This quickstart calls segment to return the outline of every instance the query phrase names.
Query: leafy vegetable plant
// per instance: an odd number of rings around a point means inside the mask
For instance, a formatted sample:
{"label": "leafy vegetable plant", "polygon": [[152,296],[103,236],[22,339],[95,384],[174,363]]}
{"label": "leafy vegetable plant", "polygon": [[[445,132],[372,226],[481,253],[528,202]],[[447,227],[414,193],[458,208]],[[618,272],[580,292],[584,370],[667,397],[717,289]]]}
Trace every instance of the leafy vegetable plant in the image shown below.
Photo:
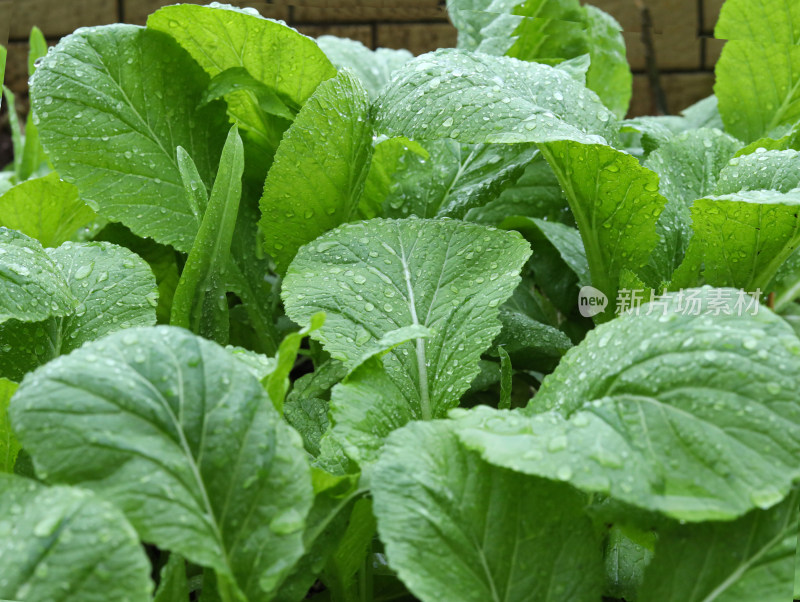
{"label": "leafy vegetable plant", "polygon": [[715,33],[725,40],[714,94],[676,116],[624,118],[632,92],[620,26],[603,11],[575,0],[448,0],[459,46],[418,56],[327,36],[315,41],[254,11],[218,4],[165,6],[145,26],[115,25],[77,30],[49,51],[38,29],[31,34],[31,111],[23,127],[11,109],[15,160],[0,175],[0,596],[10,600],[209,602],[322,601],[572,602],[608,600],[675,602],[784,602],[793,594],[800,491],[800,12],[793,0],[727,0]]}

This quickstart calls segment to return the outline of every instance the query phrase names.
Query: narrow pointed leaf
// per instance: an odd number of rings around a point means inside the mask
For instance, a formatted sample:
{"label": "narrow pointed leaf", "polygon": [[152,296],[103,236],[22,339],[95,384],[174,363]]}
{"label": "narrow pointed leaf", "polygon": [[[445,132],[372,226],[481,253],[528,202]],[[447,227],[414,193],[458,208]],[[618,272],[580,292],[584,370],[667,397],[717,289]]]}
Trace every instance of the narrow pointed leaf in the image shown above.
{"label": "narrow pointed leaf", "polygon": [[[230,253],[242,192],[242,176],[244,169],[244,149],[235,124],[231,129],[222,153],[216,179],[198,232],[178,283],[173,300],[170,324],[187,328],[200,335],[226,345],[229,337],[229,324],[226,273],[231,260]],[[187,194],[191,192],[191,184]]]}
{"label": "narrow pointed leaf", "polygon": [[0,473],[12,473],[20,447],[8,421],[7,410],[10,400],[17,388],[18,384],[5,378],[0,378]]}

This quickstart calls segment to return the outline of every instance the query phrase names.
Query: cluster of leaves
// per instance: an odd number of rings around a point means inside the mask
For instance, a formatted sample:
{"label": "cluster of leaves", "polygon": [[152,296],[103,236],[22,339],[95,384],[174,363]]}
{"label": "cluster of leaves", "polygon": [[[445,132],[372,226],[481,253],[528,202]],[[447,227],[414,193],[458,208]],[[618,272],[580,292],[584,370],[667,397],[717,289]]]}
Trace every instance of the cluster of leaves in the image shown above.
{"label": "cluster of leaves", "polygon": [[[574,0],[449,0],[459,46],[418,57],[327,36],[315,41],[252,11],[218,4],[169,6],[151,15],[146,27],[116,25],[78,30],[48,52],[38,29],[31,34],[31,111],[24,130],[14,121],[15,162],[0,175],[0,598],[17,600],[206,602],[415,600],[433,601],[785,601],[792,593],[800,493],[800,306],[800,5],[790,0],[727,0],[715,34],[728,40],[718,65],[715,94],[677,116],[625,119],[632,83],[618,24],[602,11]],[[608,307],[590,320],[579,312],[578,288],[590,285],[608,297]],[[637,288],[660,294],[637,312],[621,312],[623,293]],[[735,291],[762,295],[760,311],[741,311]]]}

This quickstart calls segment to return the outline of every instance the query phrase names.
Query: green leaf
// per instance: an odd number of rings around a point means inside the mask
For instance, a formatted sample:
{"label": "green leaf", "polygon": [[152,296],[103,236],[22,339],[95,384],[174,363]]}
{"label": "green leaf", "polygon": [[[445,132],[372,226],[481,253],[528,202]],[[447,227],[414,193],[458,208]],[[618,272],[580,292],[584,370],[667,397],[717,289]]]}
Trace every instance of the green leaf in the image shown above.
{"label": "green leaf", "polygon": [[11,132],[12,145],[14,160],[14,177],[18,183],[21,178],[21,163],[24,152],[24,143],[15,101],[15,96],[11,90],[3,85],[2,90],[8,106],[8,113],[9,125]]}
{"label": "green leaf", "polygon": [[697,129],[670,138],[647,156],[644,166],[659,175],[659,191],[668,200],[656,226],[661,241],[650,261],[652,269],[650,281],[669,281],[673,272],[681,263],[692,235],[690,208],[694,200],[714,193],[720,173],[740,146],[738,141],[717,130]]}
{"label": "green leaf", "polygon": [[256,79],[272,89],[298,107],[302,106],[321,82],[334,76],[337,72],[314,41],[282,23],[260,17],[253,9],[240,9],[227,5],[203,6],[181,4],[161,8],[148,18],[147,26],[167,33],[177,40],[212,77],[230,68],[243,67]]}
{"label": "green leaf", "polygon": [[[445,139],[426,143],[424,155],[407,151],[402,162],[394,156],[376,153],[368,179],[384,178],[386,186],[367,185],[362,203],[382,208],[377,212],[384,217],[440,217],[463,218],[469,210],[485,205],[517,180],[538,152],[534,145],[506,145],[490,144],[468,145]],[[374,170],[381,175],[373,175]],[[377,160],[383,161],[376,165]]]}
{"label": "green leaf", "polygon": [[3,578],[0,582],[0,598],[19,601],[98,602],[114,599],[145,602],[151,599],[150,565],[134,531],[118,509],[83,490],[65,487],[45,487],[31,480],[16,476],[0,474],[0,533],[6,534],[0,547],[0,563],[3,567]]}
{"label": "green leaf", "polygon": [[25,181],[12,188],[0,197],[0,225],[20,231],[27,235],[40,241],[44,247],[56,247],[74,237],[77,231],[96,218],[96,214],[79,198],[77,188],[61,180],[55,172],[44,177]]}
{"label": "green leaf", "polygon": [[705,194],[714,193],[724,195],[742,191],[771,190],[787,193],[800,186],[800,153],[792,149],[757,152],[731,159],[729,164],[722,169],[717,183],[716,190],[709,191]]}
{"label": "green leaf", "polygon": [[102,229],[94,239],[98,241],[106,241],[129,249],[148,263],[155,277],[158,288],[158,300],[156,308],[157,323],[163,324],[168,323],[170,314],[173,296],[179,280],[178,253],[170,247],[157,243],[153,240],[139,237],[135,235],[119,223],[111,223]]}
{"label": "green leaf", "polygon": [[511,360],[507,351],[502,347],[498,347],[498,353],[501,361],[500,366],[500,386],[501,392],[500,399],[498,403],[498,408],[503,409],[509,409],[511,406],[512,382],[513,372]]}
{"label": "green leaf", "polygon": [[260,204],[263,215],[259,224],[264,234],[265,248],[273,256],[280,272],[284,272],[299,248],[328,230],[355,217],[372,153],[372,130],[369,101],[363,86],[350,73],[345,71],[321,85],[302,109],[281,142],[266,181]]}
{"label": "green leaf", "polygon": [[552,326],[540,322],[523,313],[506,307],[502,307],[499,315],[503,328],[495,343],[503,346],[499,348],[521,362],[529,362],[533,359],[540,358],[560,358],[573,345],[565,333]]}
{"label": "green leaf", "polygon": [[791,0],[765,0],[756,3],[749,0],[727,0],[721,11],[714,32],[715,38],[731,40],[745,40],[761,43],[772,43],[788,46],[800,44],[800,7]]}
{"label": "green leaf", "polygon": [[593,143],[603,143],[616,137],[617,121],[613,114],[604,107],[596,95],[585,88],[564,71],[544,65],[524,62],[512,58],[475,54],[453,49],[444,49],[418,57],[401,68],[376,103],[377,122],[380,130],[418,140],[452,138],[464,143],[507,143],[540,142],[569,139]]}
{"label": "green leaf", "polygon": [[174,553],[169,555],[169,559],[162,569],[160,575],[160,580],[158,588],[154,596],[153,602],[189,602],[189,587],[187,581],[185,560],[179,555]]}
{"label": "green leaf", "polygon": [[48,45],[43,33],[38,27],[34,26],[31,30],[29,38],[28,69],[28,74],[30,78],[33,75],[36,69],[36,61],[46,55],[48,51]]}
{"label": "green leaf", "polygon": [[707,601],[732,602],[748,600],[763,602],[782,602],[792,599],[792,591],[798,523],[798,496],[795,491],[785,500],[769,510],[755,510],[734,522],[713,522],[696,525],[676,525],[660,531],[653,560],[648,567],[638,600],[644,602],[696,602]]}
{"label": "green leaf", "polygon": [[[242,191],[242,176],[244,169],[244,153],[243,144],[235,124],[231,129],[221,155],[219,168],[203,219],[175,291],[171,313],[170,324],[184,327],[204,337],[226,345],[229,338],[229,323],[226,274],[230,260],[230,252]],[[187,197],[192,193],[191,176],[182,170],[187,186]]]}
{"label": "green leaf", "polygon": [[408,50],[400,49],[378,48],[372,51],[359,41],[324,34],[316,39],[318,45],[336,67],[340,69],[346,68],[352,70],[359,78],[373,100],[377,98],[381,90],[391,79],[394,72],[414,57]]}
{"label": "green leaf", "polygon": [[325,313],[319,313],[312,316],[309,321],[309,325],[297,332],[288,334],[281,343],[276,358],[276,364],[275,368],[268,378],[265,387],[273,404],[281,415],[283,413],[284,399],[290,385],[289,375],[294,366],[301,343],[306,336],[322,327],[325,321]]}
{"label": "green leaf", "polygon": [[654,531],[645,531],[626,525],[614,525],[609,531],[607,540],[605,558],[606,586],[604,595],[633,602],[637,600],[637,593],[640,589],[646,567],[652,559],[656,537]]}
{"label": "green leaf", "polygon": [[303,552],[302,532],[312,501],[310,474],[298,436],[282,422],[258,380],[226,350],[179,328],[159,327],[118,332],[50,363],[25,378],[10,407],[11,422],[23,446],[32,454],[38,475],[53,482],[75,484],[92,490],[121,508],[143,539],[216,571],[222,600],[269,600]]}
{"label": "green leaf", "polygon": [[380,216],[385,212],[384,202],[390,195],[395,185],[395,180],[404,170],[404,163],[419,161],[419,158],[426,160],[430,158],[430,154],[421,145],[403,137],[397,137],[382,140],[375,145],[364,187],[364,191],[359,202],[359,212],[362,218],[369,219]]}
{"label": "green leaf", "polygon": [[790,0],[766,0],[757,3],[746,0],[731,0],[723,6],[715,32],[715,37],[728,40],[715,67],[716,79],[714,90],[719,102],[719,111],[727,131],[747,143],[792,125],[800,119],[800,45],[800,29],[797,24],[800,19],[800,8]]}
{"label": "green leaf", "polygon": [[21,381],[24,374],[60,355],[71,352],[85,343],[122,329],[137,326],[149,326],[154,324],[157,295],[155,280],[149,266],[138,256],[125,248],[102,242],[94,243],[73,243],[69,242],[56,249],[49,249],[48,254],[61,273],[61,278],[76,301],[75,309],[61,317],[52,317],[44,321],[29,323],[12,320],[0,325],[0,337],[6,344],[0,351],[0,375]]}
{"label": "green leaf", "polygon": [[350,518],[348,527],[335,550],[327,562],[321,579],[332,593],[332,597],[340,599],[351,599],[359,594],[359,587],[363,588],[364,578],[359,576],[359,572],[364,570],[365,565],[372,562],[371,545],[375,535],[376,523],[372,510],[372,503],[370,499],[365,498],[359,500],[354,504]]}
{"label": "green leaf", "polygon": [[705,288],[667,297],[667,307],[645,306],[639,315],[625,315],[590,332],[582,343],[568,352],[554,372],[545,378],[539,391],[525,411],[504,413],[485,408],[450,413],[460,421],[459,438],[490,462],[525,473],[566,481],[585,491],[603,493],[626,503],[685,521],[731,520],[757,507],[767,508],[784,498],[798,472],[800,449],[800,410],[796,398],[800,360],[800,343],[787,323],[762,307],[756,316],[746,311],[738,316],[736,290]]}
{"label": "green leaf", "polygon": [[20,447],[18,442],[9,424],[7,416],[7,409],[11,398],[17,388],[18,384],[5,378],[0,378],[0,473],[12,473]]}
{"label": "green leaf", "polygon": [[0,226],[0,299],[0,324],[11,318],[25,322],[39,321],[52,316],[65,316],[76,306],[77,302],[59,270],[44,250],[39,242],[19,232]]}
{"label": "green leaf", "polygon": [[[7,50],[4,45],[0,44],[0,82],[4,81],[5,69],[7,57]],[[0,93],[0,106],[2,106],[2,97],[4,96]]]}
{"label": "green leaf", "polygon": [[781,266],[800,245],[800,192],[781,193],[761,190],[714,196],[696,200],[691,210],[694,234],[686,254],[686,258],[673,279],[673,286],[692,286],[702,266],[704,281],[713,286],[729,286],[752,292],[758,289],[764,291]]}
{"label": "green leaf", "polygon": [[540,153],[527,165],[522,175],[513,186],[507,188],[496,198],[483,207],[470,210],[466,218],[467,220],[497,226],[510,216],[522,216],[543,218],[552,221],[572,221],[567,201],[555,175]]}
{"label": "green leaf", "polygon": [[258,107],[265,113],[269,115],[274,115],[290,121],[294,119],[294,114],[271,88],[251,76],[247,70],[242,67],[232,67],[221,72],[213,77],[208,89],[205,94],[202,102],[207,103],[237,91],[246,91],[254,96],[258,103]]}
{"label": "green leaf", "polygon": [[595,317],[599,320],[607,320],[612,316],[622,273],[625,269],[636,274],[647,262],[651,252],[658,242],[656,223],[667,201],[658,192],[658,176],[647,168],[641,166],[635,157],[601,144],[584,144],[573,141],[562,141],[539,145],[543,153],[556,174],[567,196],[585,248],[592,285],[607,295],[609,302],[608,309]]}
{"label": "green leaf", "polygon": [[[43,145],[60,176],[77,187],[82,199],[105,218],[123,223],[135,233],[189,252],[200,225],[200,217],[195,214],[185,196],[176,158],[176,147],[183,146],[195,161],[206,186],[210,187],[226,130],[224,110],[218,104],[200,109],[196,108],[208,84],[208,77],[176,42],[163,33],[128,25],[114,25],[82,30],[65,38],[44,59],[33,77],[31,88],[32,106]],[[91,136],[86,130],[86,123],[92,123]]]}
{"label": "green leaf", "polygon": [[351,529],[365,528],[370,529],[370,537],[374,530],[374,519],[364,520],[360,514],[354,514],[353,507],[361,503],[359,497],[362,491],[358,488],[358,475],[335,476],[319,469],[312,469],[315,495],[314,504],[308,517],[306,529],[304,533],[305,553],[274,599],[278,602],[295,602],[304,598],[330,559],[348,538],[347,531]]}
{"label": "green leaf", "polygon": [[[295,112],[304,104],[320,83],[334,76],[337,72],[314,41],[280,22],[263,18],[253,9],[241,9],[216,3],[210,6],[182,4],[162,8],[148,17],[147,28],[167,33],[174,38],[212,78],[231,68],[243,68],[256,80],[275,92],[279,99]],[[287,122],[264,112],[258,95],[249,89],[229,93],[226,97],[229,112],[260,148],[263,153],[272,154],[280,141]]]}
{"label": "green leaf", "polygon": [[599,599],[602,583],[602,554],[591,523],[583,511],[582,497],[566,485],[537,479],[492,466],[460,445],[450,422],[415,423],[393,433],[376,468],[372,491],[380,538],[384,542],[389,563],[413,594],[425,602],[548,601],[593,601]]}
{"label": "green leaf", "polygon": [[624,117],[628,110],[632,93],[632,82],[633,78],[626,54],[626,47],[620,24],[609,14],[591,5],[584,5],[587,29],[586,34],[591,62],[586,78],[586,87],[596,92],[605,105],[620,119]]}
{"label": "green leaf", "polygon": [[376,350],[385,349],[379,341],[389,333],[406,327],[428,328],[431,337],[396,347],[383,358],[388,372],[400,389],[411,412],[427,419],[444,415],[447,409],[454,406],[478,371],[478,359],[500,330],[496,308],[509,297],[519,281],[519,271],[530,253],[528,245],[518,234],[494,230],[483,226],[447,220],[374,220],[335,229],[302,248],[287,272],[282,291],[287,315],[298,323],[306,323],[317,311],[326,311],[326,324],[312,336],[321,341],[330,354],[351,369]]}

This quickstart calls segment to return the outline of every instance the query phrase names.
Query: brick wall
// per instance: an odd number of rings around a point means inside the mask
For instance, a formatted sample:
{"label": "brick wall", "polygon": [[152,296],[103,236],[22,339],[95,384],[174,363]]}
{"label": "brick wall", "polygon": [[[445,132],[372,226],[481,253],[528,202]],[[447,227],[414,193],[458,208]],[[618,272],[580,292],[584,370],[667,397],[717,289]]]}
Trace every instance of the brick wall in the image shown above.
{"label": "brick wall", "polygon": [[[407,48],[416,54],[455,45],[456,31],[447,19],[443,0],[232,0],[234,5],[255,7],[265,16],[284,20],[308,35],[332,34],[356,39],[371,47]],[[676,112],[711,93],[714,63],[719,55],[721,44],[710,36],[723,0],[644,0],[650,9],[654,25],[656,54],[670,111]],[[161,6],[174,3],[178,0],[15,0],[9,30],[9,62],[6,74],[6,84],[19,93],[24,93],[27,77],[26,68],[27,36],[32,25],[39,26],[51,42],[81,26],[105,24],[120,21],[144,25],[147,15]],[[648,114],[653,110],[646,78],[643,74],[645,63],[644,47],[640,40],[640,14],[635,0],[593,0],[590,2],[612,14],[623,26],[631,65],[635,74],[631,115]],[[0,0],[0,35],[4,27],[3,5],[8,6],[9,0]]]}

